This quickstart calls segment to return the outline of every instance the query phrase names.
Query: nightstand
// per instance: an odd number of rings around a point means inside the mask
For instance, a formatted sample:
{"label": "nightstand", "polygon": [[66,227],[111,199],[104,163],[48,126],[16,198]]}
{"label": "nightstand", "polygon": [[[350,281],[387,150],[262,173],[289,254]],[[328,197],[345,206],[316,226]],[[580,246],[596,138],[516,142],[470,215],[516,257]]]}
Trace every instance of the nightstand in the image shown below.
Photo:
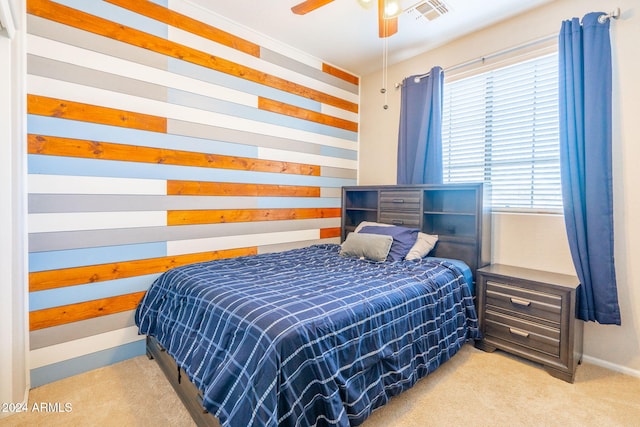
{"label": "nightstand", "polygon": [[499,349],[541,364],[551,375],[569,382],[574,382],[576,368],[582,357],[583,322],[575,318],[576,306],[576,290],[579,284],[578,279],[573,276],[498,264],[494,264],[477,270],[477,294],[479,323],[483,334],[483,339],[476,342],[476,347],[489,352]]}

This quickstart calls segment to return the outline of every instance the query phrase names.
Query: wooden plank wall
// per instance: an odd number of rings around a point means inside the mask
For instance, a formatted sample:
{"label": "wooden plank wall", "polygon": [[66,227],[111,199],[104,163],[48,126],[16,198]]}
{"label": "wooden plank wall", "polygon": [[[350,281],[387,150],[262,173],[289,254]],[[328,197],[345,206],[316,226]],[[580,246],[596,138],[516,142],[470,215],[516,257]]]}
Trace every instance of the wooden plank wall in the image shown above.
{"label": "wooden plank wall", "polygon": [[133,321],[134,309],[152,281],[169,268],[193,262],[268,252],[323,242],[338,242],[340,231],[340,187],[356,183],[359,96],[358,77],[226,21],[192,0],[131,1],[127,0],[28,0],[28,49],[27,68],[28,114],[30,345],[31,383],[33,387],[144,353],[144,344]]}

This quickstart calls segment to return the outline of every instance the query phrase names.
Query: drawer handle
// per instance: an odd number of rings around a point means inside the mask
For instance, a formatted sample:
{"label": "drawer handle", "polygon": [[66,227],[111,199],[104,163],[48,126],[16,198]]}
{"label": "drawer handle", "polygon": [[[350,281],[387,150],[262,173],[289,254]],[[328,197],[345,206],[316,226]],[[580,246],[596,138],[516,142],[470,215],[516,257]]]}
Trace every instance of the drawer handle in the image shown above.
{"label": "drawer handle", "polygon": [[393,203],[404,203],[404,199],[393,199]]}
{"label": "drawer handle", "polygon": [[513,328],[509,328],[509,332],[514,335],[521,336],[519,337],[527,338],[529,337],[529,333],[518,329]]}
{"label": "drawer handle", "polygon": [[392,220],[392,224],[397,225],[402,225],[404,224],[403,220]]}
{"label": "drawer handle", "polygon": [[511,297],[510,299],[511,303],[519,306],[526,307],[530,306],[531,305],[531,301]]}

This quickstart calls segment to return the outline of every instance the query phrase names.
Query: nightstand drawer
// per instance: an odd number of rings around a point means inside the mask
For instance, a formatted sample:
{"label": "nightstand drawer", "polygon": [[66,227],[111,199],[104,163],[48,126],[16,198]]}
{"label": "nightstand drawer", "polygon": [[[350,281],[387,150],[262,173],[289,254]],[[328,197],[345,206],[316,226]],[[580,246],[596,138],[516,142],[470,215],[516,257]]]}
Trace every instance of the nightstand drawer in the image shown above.
{"label": "nightstand drawer", "polygon": [[525,289],[521,287],[489,280],[486,283],[486,302],[487,306],[494,306],[551,321],[559,324],[561,320],[562,304],[562,297],[558,295]]}
{"label": "nightstand drawer", "polygon": [[384,223],[404,226],[408,227],[417,228],[420,226],[420,214],[416,213],[396,212],[388,211],[386,212],[380,212],[380,216],[379,218],[380,222]]}
{"label": "nightstand drawer", "polygon": [[380,210],[407,210],[420,211],[421,191],[382,191],[380,194]]}
{"label": "nightstand drawer", "polygon": [[540,324],[513,317],[503,314],[487,310],[486,315],[485,338],[490,340],[493,337],[530,348],[550,355],[556,357],[560,357],[560,330]]}

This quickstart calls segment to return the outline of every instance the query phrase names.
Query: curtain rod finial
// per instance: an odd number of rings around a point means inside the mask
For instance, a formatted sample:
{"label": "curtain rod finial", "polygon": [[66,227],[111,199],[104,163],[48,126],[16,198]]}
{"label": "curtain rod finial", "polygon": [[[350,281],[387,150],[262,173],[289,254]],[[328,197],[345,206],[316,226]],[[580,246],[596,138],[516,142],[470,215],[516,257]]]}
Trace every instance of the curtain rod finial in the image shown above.
{"label": "curtain rod finial", "polygon": [[602,24],[603,24],[609,19],[618,19],[620,16],[620,9],[619,7],[606,14],[600,15],[598,18],[598,22]]}

